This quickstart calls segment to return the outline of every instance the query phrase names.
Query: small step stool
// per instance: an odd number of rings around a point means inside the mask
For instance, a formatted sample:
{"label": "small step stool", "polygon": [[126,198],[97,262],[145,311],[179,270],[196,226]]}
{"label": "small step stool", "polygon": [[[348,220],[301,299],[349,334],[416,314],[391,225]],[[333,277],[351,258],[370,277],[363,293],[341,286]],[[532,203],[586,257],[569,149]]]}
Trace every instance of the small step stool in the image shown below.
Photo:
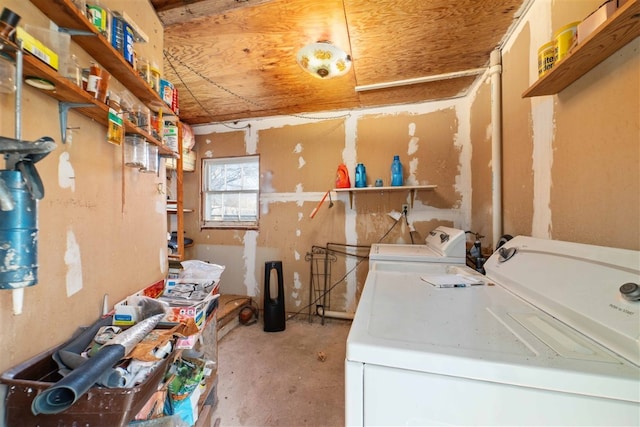
{"label": "small step stool", "polygon": [[229,332],[234,328],[240,325],[239,316],[240,311],[245,307],[251,305],[251,297],[247,296],[230,294],[221,294],[218,301],[217,324],[217,331],[218,335],[217,339],[220,340]]}

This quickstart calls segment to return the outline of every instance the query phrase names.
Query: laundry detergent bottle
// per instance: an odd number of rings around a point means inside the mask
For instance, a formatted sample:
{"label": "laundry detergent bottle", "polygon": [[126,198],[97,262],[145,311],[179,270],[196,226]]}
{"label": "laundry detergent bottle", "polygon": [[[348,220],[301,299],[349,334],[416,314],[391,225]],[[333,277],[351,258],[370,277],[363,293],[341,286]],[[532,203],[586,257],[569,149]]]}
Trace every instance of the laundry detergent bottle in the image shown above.
{"label": "laundry detergent bottle", "polygon": [[391,165],[391,186],[402,186],[404,182],[403,179],[403,167],[399,159],[399,155],[394,155],[393,161]]}
{"label": "laundry detergent bottle", "polygon": [[365,166],[361,163],[358,163],[356,167],[355,176],[355,187],[360,188],[365,187],[367,186],[366,181],[366,170]]}

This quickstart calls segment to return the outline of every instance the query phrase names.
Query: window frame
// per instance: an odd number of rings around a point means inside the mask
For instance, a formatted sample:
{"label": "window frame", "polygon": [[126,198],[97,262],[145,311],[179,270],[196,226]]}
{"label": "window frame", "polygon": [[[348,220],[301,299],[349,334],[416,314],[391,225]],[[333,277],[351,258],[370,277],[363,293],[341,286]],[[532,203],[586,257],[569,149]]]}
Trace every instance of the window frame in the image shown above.
{"label": "window frame", "polygon": [[[201,158],[200,199],[201,229],[258,229],[260,217],[260,155],[254,155],[233,156],[210,158]],[[213,191],[208,188],[208,172],[210,169],[210,164],[229,164],[246,162],[248,160],[254,160],[257,165],[257,178],[258,182],[256,190],[221,190]],[[256,202],[255,220],[245,221],[216,220],[208,219],[206,213],[209,198],[208,194],[255,194]]]}

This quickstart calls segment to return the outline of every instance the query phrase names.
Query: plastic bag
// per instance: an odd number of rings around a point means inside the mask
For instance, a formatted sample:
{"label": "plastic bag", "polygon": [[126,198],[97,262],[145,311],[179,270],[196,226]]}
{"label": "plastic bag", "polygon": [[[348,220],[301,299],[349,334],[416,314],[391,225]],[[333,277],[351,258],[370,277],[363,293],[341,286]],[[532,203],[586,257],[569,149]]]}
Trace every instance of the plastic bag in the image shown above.
{"label": "plastic bag", "polygon": [[180,279],[207,279],[216,282],[220,280],[221,275],[225,269],[225,266],[213,264],[198,260],[189,260],[181,262],[183,270],[180,274]]}

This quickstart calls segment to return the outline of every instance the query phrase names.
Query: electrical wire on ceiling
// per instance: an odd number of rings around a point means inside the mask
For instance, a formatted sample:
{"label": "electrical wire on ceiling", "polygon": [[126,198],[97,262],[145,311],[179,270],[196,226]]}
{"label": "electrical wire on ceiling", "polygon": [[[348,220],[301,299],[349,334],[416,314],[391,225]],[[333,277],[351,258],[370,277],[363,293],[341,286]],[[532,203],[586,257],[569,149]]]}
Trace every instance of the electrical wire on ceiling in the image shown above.
{"label": "electrical wire on ceiling", "polygon": [[[185,82],[174,64],[173,60],[200,78],[229,94],[244,101],[249,104],[264,110],[266,107],[244,96],[238,94],[223,86],[204,75],[165,49],[163,52],[164,56],[172,70],[181,83],[194,100],[207,115],[211,120],[212,123],[220,123],[228,127],[235,129],[222,122],[218,122],[213,118],[213,114],[209,111]],[[288,116],[311,120],[329,120],[347,118],[352,115],[348,112],[346,114],[324,117],[315,117],[297,114],[287,114]]]}

